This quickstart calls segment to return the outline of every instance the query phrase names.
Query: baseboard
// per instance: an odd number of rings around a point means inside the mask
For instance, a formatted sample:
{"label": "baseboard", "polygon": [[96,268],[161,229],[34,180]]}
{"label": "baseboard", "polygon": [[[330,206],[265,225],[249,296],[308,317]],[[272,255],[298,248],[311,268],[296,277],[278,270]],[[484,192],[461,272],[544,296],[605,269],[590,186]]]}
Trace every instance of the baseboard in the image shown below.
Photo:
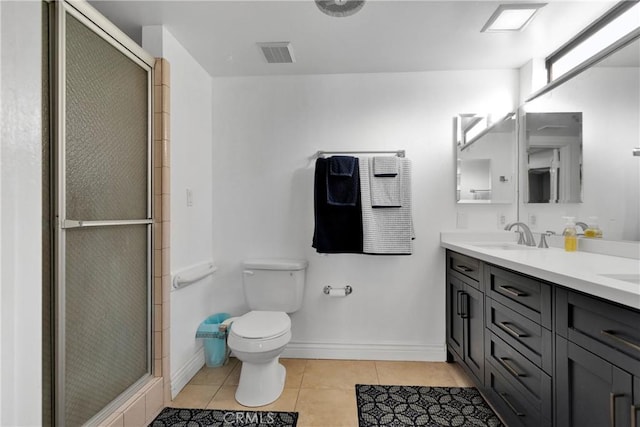
{"label": "baseboard", "polygon": [[285,349],[281,357],[288,358],[333,359],[370,360],[428,361],[446,361],[446,350],[445,345],[414,345],[392,344],[363,344],[290,342]]}
{"label": "baseboard", "polygon": [[197,373],[205,363],[204,353],[201,347],[189,360],[189,361],[177,370],[176,373],[171,376],[171,392],[172,398],[173,400],[184,387]]}

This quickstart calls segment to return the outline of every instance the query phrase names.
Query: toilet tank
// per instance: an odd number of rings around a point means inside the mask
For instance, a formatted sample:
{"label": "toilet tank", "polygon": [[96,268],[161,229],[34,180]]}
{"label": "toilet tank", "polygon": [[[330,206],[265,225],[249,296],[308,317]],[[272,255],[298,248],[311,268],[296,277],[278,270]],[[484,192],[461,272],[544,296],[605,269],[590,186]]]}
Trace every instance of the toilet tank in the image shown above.
{"label": "toilet tank", "polygon": [[251,310],[281,311],[288,313],[293,313],[301,308],[305,282],[305,274],[308,263],[306,260],[284,259],[255,259],[244,261],[243,266],[243,287],[246,301]]}

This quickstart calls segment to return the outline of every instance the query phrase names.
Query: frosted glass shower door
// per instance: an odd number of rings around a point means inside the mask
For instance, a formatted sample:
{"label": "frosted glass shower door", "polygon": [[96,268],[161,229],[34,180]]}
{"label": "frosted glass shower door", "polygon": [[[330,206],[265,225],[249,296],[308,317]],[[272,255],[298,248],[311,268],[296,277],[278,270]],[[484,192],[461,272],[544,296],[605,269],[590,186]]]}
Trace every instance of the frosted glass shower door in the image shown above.
{"label": "frosted glass shower door", "polygon": [[150,376],[151,344],[150,302],[151,244],[150,66],[135,55],[72,6],[62,2],[57,16],[58,82],[57,159],[57,209],[58,219],[56,265],[57,304],[55,417],[58,425],[73,426],[84,424]]}

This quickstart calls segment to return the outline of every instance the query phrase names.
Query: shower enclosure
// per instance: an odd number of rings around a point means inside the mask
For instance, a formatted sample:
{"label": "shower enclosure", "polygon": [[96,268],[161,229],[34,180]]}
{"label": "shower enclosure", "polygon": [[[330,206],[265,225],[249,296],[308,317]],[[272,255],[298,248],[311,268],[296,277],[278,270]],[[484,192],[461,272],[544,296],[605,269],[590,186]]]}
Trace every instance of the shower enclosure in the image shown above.
{"label": "shower enclosure", "polygon": [[52,147],[53,226],[54,329],[54,388],[53,423],[62,426],[74,426],[101,420],[101,416],[133,394],[151,376],[151,276],[152,272],[151,109],[151,72],[154,60],[85,3],[51,2],[53,22],[52,117],[54,136]]}

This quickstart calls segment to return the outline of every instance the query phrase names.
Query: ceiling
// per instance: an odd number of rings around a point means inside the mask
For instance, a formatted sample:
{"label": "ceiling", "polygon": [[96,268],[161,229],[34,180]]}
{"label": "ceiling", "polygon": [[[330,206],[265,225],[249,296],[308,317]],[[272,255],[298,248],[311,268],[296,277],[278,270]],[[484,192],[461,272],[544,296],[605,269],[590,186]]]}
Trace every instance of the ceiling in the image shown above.
{"label": "ceiling", "polygon": [[[618,1],[549,1],[522,33],[481,33],[480,30],[500,3],[495,1],[423,1],[369,0],[359,12],[349,17],[336,18],[323,15],[312,0],[272,1],[268,0],[248,1],[162,1],[89,0],[91,4],[140,44],[142,26],[163,25],[212,76],[230,76],[390,72],[404,72],[438,70],[506,69],[519,68],[532,58],[545,57],[614,5]],[[256,42],[288,41],[292,43],[296,62],[292,64],[267,64]],[[524,2],[508,0],[509,4]]]}

